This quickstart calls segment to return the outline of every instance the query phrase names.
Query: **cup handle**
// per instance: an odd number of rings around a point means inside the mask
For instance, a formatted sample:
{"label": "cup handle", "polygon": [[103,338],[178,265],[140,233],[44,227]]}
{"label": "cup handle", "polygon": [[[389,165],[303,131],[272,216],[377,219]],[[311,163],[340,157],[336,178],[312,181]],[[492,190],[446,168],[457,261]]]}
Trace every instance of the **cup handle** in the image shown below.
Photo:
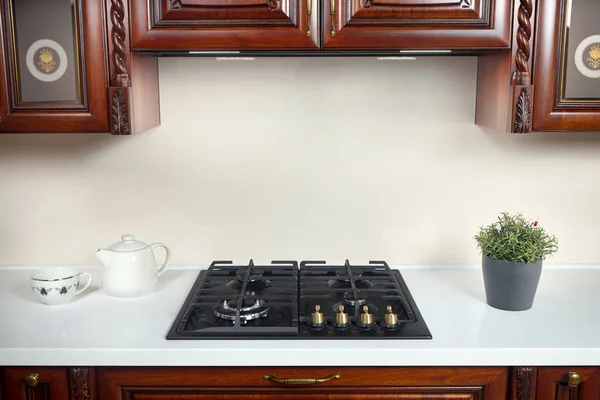
{"label": "cup handle", "polygon": [[81,282],[81,277],[86,276],[88,277],[88,280],[84,287],[77,291],[76,294],[77,295],[81,294],[84,291],[89,287],[92,281],[91,275],[88,273],[82,272],[84,273],[80,273],[80,280]]}
{"label": "cup handle", "polygon": [[161,247],[165,249],[166,255],[165,261],[164,262],[162,266],[158,268],[158,273],[157,271],[158,276],[162,275],[167,269],[169,267],[170,261],[170,251],[166,245],[162,243],[152,243],[154,244],[150,244],[150,248],[154,253],[154,249]]}

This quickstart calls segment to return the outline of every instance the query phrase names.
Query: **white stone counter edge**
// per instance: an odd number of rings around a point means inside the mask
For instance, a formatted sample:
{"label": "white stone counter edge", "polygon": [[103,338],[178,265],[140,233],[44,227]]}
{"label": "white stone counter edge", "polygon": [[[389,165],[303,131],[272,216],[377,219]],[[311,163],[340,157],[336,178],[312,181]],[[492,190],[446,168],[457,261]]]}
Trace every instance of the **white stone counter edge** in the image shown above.
{"label": "white stone counter edge", "polygon": [[[541,281],[534,309],[523,313],[508,313],[493,309],[485,304],[479,266],[406,266],[399,267],[434,337],[433,341],[412,341],[400,340],[364,341],[267,340],[165,341],[165,331],[179,309],[189,289],[179,286],[191,285],[190,276],[203,267],[178,267],[172,269],[183,274],[153,299],[139,301],[132,304],[140,310],[150,309],[162,316],[161,320],[148,322],[147,333],[136,337],[129,326],[120,334],[118,328],[97,332],[107,324],[92,321],[92,325],[66,331],[68,339],[61,340],[58,329],[46,340],[29,332],[20,333],[23,328],[1,327],[2,322],[29,326],[19,314],[43,309],[3,291],[5,285],[18,282],[20,286],[30,270],[44,267],[20,267],[9,269],[7,275],[0,266],[0,301],[14,303],[13,307],[0,304],[0,317],[9,317],[9,321],[0,321],[0,366],[74,366],[78,365],[97,366],[513,366],[524,365],[553,366],[557,365],[574,366],[600,365],[600,294],[596,288],[600,282],[600,265],[561,266],[549,265]],[[116,310],[115,303],[95,295],[73,304],[74,313],[86,312],[90,309]],[[449,316],[457,305],[462,314]],[[158,310],[153,307],[166,301],[167,305]],[[579,305],[575,312],[568,315],[574,304]],[[14,307],[24,307],[18,312]],[[86,337],[92,332],[93,339]]]}

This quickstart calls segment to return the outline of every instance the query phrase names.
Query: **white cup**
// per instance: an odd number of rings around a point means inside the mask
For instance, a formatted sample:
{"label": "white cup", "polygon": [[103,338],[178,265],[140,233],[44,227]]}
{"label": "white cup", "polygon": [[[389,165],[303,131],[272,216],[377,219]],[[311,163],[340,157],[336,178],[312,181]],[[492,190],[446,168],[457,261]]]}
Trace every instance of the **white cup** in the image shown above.
{"label": "white cup", "polygon": [[[41,302],[48,305],[57,305],[69,303],[72,298],[86,290],[91,285],[91,274],[79,272],[71,268],[62,268],[52,268],[40,271],[31,277],[31,288]],[[80,281],[82,276],[87,276],[87,283],[80,289]]]}

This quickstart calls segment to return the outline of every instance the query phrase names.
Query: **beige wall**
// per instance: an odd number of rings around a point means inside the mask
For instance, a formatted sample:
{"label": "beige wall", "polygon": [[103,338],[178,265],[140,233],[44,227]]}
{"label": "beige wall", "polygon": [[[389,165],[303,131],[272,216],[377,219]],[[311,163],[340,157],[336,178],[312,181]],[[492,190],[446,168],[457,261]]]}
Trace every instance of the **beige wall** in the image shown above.
{"label": "beige wall", "polygon": [[261,59],[251,62],[174,58],[160,59],[162,126],[134,137],[84,136],[0,136],[0,265],[94,264],[93,249],[110,244],[129,231],[143,241],[163,241],[172,247],[174,264],[206,264],[214,259],[255,260],[324,258],[331,261],[381,259],[397,264],[478,263],[478,254],[472,238],[478,226],[491,220],[502,210],[519,211],[541,220],[542,224],[559,236],[561,250],[551,263],[600,263],[600,187],[600,136],[574,133],[512,136],[474,126],[476,70],[476,58],[421,58],[415,61],[377,61],[373,59]]}

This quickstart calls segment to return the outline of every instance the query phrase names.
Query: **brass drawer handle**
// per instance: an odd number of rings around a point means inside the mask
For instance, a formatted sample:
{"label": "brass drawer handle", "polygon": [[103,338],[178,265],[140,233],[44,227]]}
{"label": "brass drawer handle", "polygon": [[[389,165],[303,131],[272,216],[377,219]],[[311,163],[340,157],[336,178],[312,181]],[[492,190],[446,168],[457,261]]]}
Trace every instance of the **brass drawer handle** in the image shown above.
{"label": "brass drawer handle", "polygon": [[25,380],[26,385],[31,388],[32,388],[36,387],[39,383],[39,375],[36,373],[31,373],[27,375],[26,375],[24,380]]}
{"label": "brass drawer handle", "polygon": [[331,24],[330,35],[331,37],[335,36],[335,4],[336,0],[331,0],[330,3],[330,14]]}
{"label": "brass drawer handle", "polygon": [[311,28],[312,8],[312,0],[307,0],[306,7],[307,5],[307,27],[306,34],[307,36],[311,36]]}
{"label": "brass drawer handle", "polygon": [[283,378],[285,379],[277,378],[272,375],[264,375],[263,379],[273,381],[282,384],[294,385],[311,384],[317,384],[340,378],[340,374],[333,374],[324,378]]}

